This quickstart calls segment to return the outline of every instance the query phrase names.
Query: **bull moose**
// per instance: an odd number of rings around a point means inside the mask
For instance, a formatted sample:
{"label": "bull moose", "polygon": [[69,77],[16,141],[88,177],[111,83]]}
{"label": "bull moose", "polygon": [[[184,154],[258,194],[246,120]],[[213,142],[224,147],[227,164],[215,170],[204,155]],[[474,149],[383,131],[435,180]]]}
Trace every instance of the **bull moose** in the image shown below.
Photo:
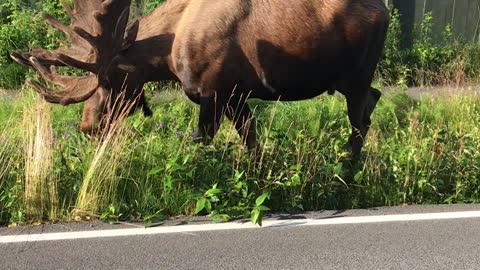
{"label": "bull moose", "polygon": [[[382,93],[370,86],[384,45],[389,21],[389,14],[383,0],[298,0],[292,1],[268,0],[168,0],[148,15],[128,24],[131,0],[73,0],[73,6],[61,2],[72,21],[66,26],[48,14],[43,15],[46,22],[65,33],[71,43],[69,47],[50,51],[37,48],[28,53],[16,52],[10,56],[19,63],[31,67],[47,82],[64,88],[64,91],[53,91],[39,81],[27,81],[46,101],[66,105],[85,101],[81,129],[86,132],[99,125],[107,112],[113,108],[112,100],[122,92],[125,100],[135,102],[135,108],[142,108],[145,114],[151,114],[142,92],[145,82],[171,80],[180,82],[189,99],[200,105],[198,128],[193,138],[207,143],[214,137],[223,114],[233,122],[244,143],[249,147],[255,147],[257,142],[251,111],[246,101],[251,98],[266,100],[293,101],[313,98],[327,91],[331,93],[338,91],[346,97],[349,119],[352,126],[352,134],[349,140],[350,151],[355,155],[359,153],[371,122],[370,117]],[[81,77],[62,76],[55,71],[58,66],[68,66],[85,71],[88,75]]]}

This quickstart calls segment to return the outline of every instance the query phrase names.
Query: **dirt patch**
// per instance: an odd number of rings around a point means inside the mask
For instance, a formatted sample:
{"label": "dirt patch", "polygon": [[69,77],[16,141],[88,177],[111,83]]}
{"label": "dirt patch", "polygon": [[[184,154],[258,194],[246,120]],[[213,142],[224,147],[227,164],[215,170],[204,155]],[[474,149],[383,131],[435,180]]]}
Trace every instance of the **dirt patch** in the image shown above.
{"label": "dirt patch", "polygon": [[[449,97],[461,95],[480,95],[480,84],[471,84],[473,85],[457,86],[446,86],[424,87],[411,87],[406,90],[406,94],[414,99],[421,100],[425,98],[445,97]],[[398,90],[398,87],[385,87],[384,90],[385,93],[388,93],[392,91]]]}

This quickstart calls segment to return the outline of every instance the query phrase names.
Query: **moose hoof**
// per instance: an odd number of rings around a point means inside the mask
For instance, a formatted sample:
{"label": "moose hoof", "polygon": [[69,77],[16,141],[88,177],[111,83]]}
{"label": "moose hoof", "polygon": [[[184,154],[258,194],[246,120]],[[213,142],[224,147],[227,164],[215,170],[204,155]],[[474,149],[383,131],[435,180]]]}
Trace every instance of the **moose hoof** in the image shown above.
{"label": "moose hoof", "polygon": [[345,144],[346,153],[347,151],[349,156],[349,157],[353,159],[358,158],[360,155],[362,146],[356,145],[350,140]]}
{"label": "moose hoof", "polygon": [[211,142],[212,140],[207,137],[208,136],[202,134],[198,131],[194,131],[192,134],[193,139],[192,142],[194,144],[198,144],[200,143],[204,145],[208,145],[212,143]]}

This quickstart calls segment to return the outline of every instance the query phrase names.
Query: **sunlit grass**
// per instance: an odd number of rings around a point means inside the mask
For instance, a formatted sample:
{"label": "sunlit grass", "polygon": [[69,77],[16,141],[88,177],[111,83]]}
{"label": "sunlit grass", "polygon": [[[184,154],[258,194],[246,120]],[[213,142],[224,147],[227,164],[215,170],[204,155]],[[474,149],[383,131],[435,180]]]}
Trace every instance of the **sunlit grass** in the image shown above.
{"label": "sunlit grass", "polygon": [[23,120],[21,124],[23,131],[22,135],[24,150],[24,204],[27,217],[34,220],[41,220],[45,218],[52,219],[56,219],[57,215],[58,202],[57,193],[57,181],[54,174],[53,143],[51,120],[51,105],[41,100],[24,109],[23,114]]}
{"label": "sunlit grass", "polygon": [[[37,137],[47,142],[41,147],[51,146],[51,152],[41,157],[52,165],[44,165],[52,179],[57,179],[59,217],[108,215],[115,218],[152,220],[166,216],[187,215],[195,213],[196,203],[201,197],[209,201],[210,209],[201,211],[219,219],[247,215],[254,209],[256,199],[263,194],[270,195],[264,204],[275,211],[315,210],[329,208],[353,208],[404,204],[479,202],[480,198],[480,126],[480,97],[471,93],[416,101],[399,91],[383,96],[373,116],[373,123],[361,156],[357,161],[349,159],[344,148],[350,132],[344,97],[338,96],[325,96],[307,101],[286,103],[251,101],[251,105],[255,113],[261,148],[256,152],[247,150],[239,144],[240,139],[232,125],[226,119],[211,146],[192,145],[191,133],[197,123],[198,107],[192,103],[175,87],[168,86],[150,100],[155,114],[150,119],[137,114],[124,121],[117,121],[108,132],[93,140],[79,133],[73,123],[78,123],[81,114],[80,107],[68,108],[53,105],[53,120],[42,119],[53,123],[53,136],[49,144],[50,137]],[[11,156],[12,162],[5,162],[12,153],[0,147],[0,173],[4,171],[4,177],[0,183],[0,204],[10,205],[2,208],[2,220],[13,223],[24,220],[29,204],[14,198],[24,190],[35,191],[19,180],[31,168]],[[0,108],[11,107],[10,116],[0,115],[0,119],[13,123],[34,105],[30,99],[23,99],[14,104],[1,104]],[[29,129],[28,125],[8,124],[1,133],[11,146],[17,141],[12,134],[19,134]],[[17,153],[24,161],[28,152]],[[55,202],[44,202],[50,209]],[[50,194],[47,189],[39,193]]]}

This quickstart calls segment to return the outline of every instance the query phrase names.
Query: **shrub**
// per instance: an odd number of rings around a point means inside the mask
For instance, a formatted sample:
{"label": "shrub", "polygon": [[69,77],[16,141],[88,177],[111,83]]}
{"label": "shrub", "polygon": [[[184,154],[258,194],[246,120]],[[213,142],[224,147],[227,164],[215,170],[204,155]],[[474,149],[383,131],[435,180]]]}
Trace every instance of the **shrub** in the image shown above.
{"label": "shrub", "polygon": [[54,0],[49,0],[45,1],[40,5],[30,5],[22,1],[16,0],[8,0],[0,5],[2,11],[0,20],[2,23],[0,26],[0,88],[14,89],[21,86],[27,73],[29,72],[27,68],[22,67],[14,63],[9,56],[12,51],[19,50],[28,50],[33,47],[41,47],[49,49],[55,48],[63,40],[59,32],[50,30],[42,20],[39,12],[44,11],[49,13],[64,21],[68,20],[59,2]]}
{"label": "shrub", "polygon": [[389,85],[424,86],[450,84],[463,84],[477,79],[480,68],[480,61],[478,57],[480,53],[480,45],[466,42],[458,39],[454,36],[448,24],[438,38],[434,38],[432,18],[432,13],[426,13],[421,24],[414,29],[412,46],[407,48],[401,48],[400,43],[402,37],[401,26],[401,17],[397,10],[391,10],[391,21],[383,54],[377,73],[377,78],[383,83]]}

